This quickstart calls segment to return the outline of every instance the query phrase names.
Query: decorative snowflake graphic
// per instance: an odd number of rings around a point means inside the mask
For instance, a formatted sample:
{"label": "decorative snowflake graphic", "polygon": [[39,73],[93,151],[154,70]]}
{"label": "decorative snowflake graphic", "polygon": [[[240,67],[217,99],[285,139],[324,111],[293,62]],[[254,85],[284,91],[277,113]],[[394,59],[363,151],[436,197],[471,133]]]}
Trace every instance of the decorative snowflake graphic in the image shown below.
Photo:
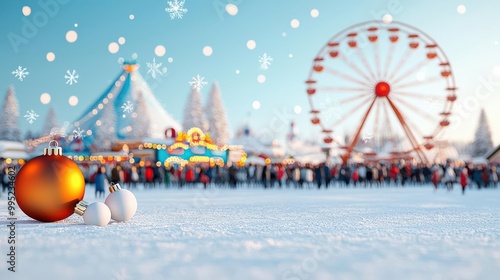
{"label": "decorative snowflake graphic", "polygon": [[151,63],[146,63],[148,70],[147,74],[150,74],[151,72],[151,75],[155,80],[158,72],[159,75],[162,75],[162,73],[159,69],[162,65],[162,63],[157,64],[155,60],[155,58],[153,58],[153,62]]}
{"label": "decorative snowflake graphic", "polygon": [[260,66],[262,69],[267,70],[271,64],[271,61],[273,61],[273,58],[266,53],[265,53],[261,56],[259,56],[259,60]]}
{"label": "decorative snowflake graphic", "polygon": [[23,117],[25,117],[27,122],[31,124],[35,121],[36,121],[39,116],[39,114],[38,116],[34,110],[29,110],[28,112],[27,110],[27,114]]}
{"label": "decorative snowflake graphic", "polygon": [[124,113],[132,113],[132,112],[134,108],[133,104],[129,101],[125,102],[121,107],[122,108]]}
{"label": "decorative snowflake graphic", "polygon": [[366,144],[366,143],[371,142],[371,141],[373,138],[374,137],[372,133],[363,132],[361,138],[362,141]]}
{"label": "decorative snowflake graphic", "polygon": [[340,118],[340,104],[336,101],[332,99],[328,96],[325,100],[320,103],[320,109],[322,114],[325,118],[325,120],[338,119]]}
{"label": "decorative snowflake graphic", "polygon": [[168,13],[169,13],[171,20],[176,19],[174,18],[182,19],[182,18],[184,14],[185,13],[189,11],[187,9],[183,7],[185,1],[183,0],[172,0],[174,1],[169,1],[166,3],[170,6],[164,9]]}
{"label": "decorative snowflake graphic", "polygon": [[76,127],[76,128],[77,129],[73,130],[73,134],[74,138],[81,139],[85,137],[86,135],[84,134],[84,130],[80,130],[82,129],[80,127]]}
{"label": "decorative snowflake graphic", "polygon": [[29,74],[29,72],[25,71],[28,69],[21,66],[17,66],[19,67],[15,70],[11,72],[11,73],[21,81],[23,81]]}
{"label": "decorative snowflake graphic", "polygon": [[207,82],[204,81],[205,78],[204,77],[200,77],[199,73],[196,77],[193,77],[191,81],[189,81],[190,86],[191,84],[192,89],[194,89],[199,92],[206,84],[207,86]]}
{"label": "decorative snowflake graphic", "polygon": [[66,84],[73,85],[73,83],[77,83],[78,81],[76,80],[80,77],[79,76],[76,72],[76,70],[72,70],[70,73],[70,70],[67,70],[66,75],[65,74],[64,78],[67,79]]}

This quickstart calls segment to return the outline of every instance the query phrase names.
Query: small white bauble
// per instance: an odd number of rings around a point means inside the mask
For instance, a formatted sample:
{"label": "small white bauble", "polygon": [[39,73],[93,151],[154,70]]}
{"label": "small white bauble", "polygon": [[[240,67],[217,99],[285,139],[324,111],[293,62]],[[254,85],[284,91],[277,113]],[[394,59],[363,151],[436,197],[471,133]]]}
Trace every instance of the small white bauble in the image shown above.
{"label": "small white bauble", "polygon": [[87,206],[87,208],[83,214],[83,218],[86,224],[90,225],[105,226],[110,222],[111,216],[111,212],[107,205],[101,202],[96,202]]}
{"label": "small white bauble", "polygon": [[90,225],[104,226],[108,224],[111,218],[111,212],[108,206],[101,202],[97,202],[90,204],[84,200],[82,200],[76,205],[75,209],[75,213],[83,217],[85,224]]}
{"label": "small white bauble", "polygon": [[132,218],[135,214],[137,210],[137,201],[133,193],[125,189],[122,189],[119,184],[115,184],[109,187],[111,193],[106,197],[105,203],[109,208],[111,212],[111,218],[116,221],[126,221]]}

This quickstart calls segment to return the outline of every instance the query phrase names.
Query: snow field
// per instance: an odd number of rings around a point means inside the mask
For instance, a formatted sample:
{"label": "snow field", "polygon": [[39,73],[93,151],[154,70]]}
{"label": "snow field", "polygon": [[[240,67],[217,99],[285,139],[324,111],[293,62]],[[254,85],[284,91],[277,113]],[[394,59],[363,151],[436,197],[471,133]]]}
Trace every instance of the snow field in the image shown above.
{"label": "snow field", "polygon": [[[16,228],[17,248],[17,273],[7,272],[7,211],[6,194],[0,198],[0,256],[0,279],[266,279],[495,279],[500,271],[500,189],[471,190],[463,197],[457,187],[451,194],[442,189],[435,192],[428,186],[424,187],[372,189],[274,189],[270,190],[254,189],[162,189],[134,191],[138,200],[138,212],[132,220],[122,223],[113,222],[106,227],[86,226],[81,217],[74,215],[57,223],[39,223],[19,212]],[[84,199],[91,202],[105,199],[94,199],[93,189],[89,188]]]}

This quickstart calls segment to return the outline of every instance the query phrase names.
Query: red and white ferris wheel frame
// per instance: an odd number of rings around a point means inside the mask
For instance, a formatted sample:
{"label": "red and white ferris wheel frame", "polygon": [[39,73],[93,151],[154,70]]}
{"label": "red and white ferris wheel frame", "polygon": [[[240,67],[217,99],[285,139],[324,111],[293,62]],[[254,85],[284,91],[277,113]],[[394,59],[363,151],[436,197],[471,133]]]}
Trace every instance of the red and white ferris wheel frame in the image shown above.
{"label": "red and white ferris wheel frame", "polygon": [[[443,129],[450,124],[449,118],[453,105],[457,98],[456,93],[455,78],[448,57],[438,44],[428,35],[415,27],[399,22],[385,23],[381,21],[368,21],[351,26],[334,35],[320,50],[315,57],[306,83],[307,87],[306,91],[311,109],[311,123],[321,127],[325,144],[335,143],[345,150],[345,154],[341,158],[345,162],[349,159],[359,139],[364,125],[377,100],[386,99],[389,105],[385,109],[393,112],[411,145],[411,149],[401,154],[407,154],[414,151],[420,161],[427,164],[428,160],[422,149],[430,149],[434,148],[433,140]],[[446,80],[445,98],[443,109],[440,113],[440,120],[436,125],[435,129],[421,139],[416,138],[412,129],[398,107],[393,101],[390,94],[392,85],[396,85],[410,75],[431,61],[431,60],[439,60],[440,78]],[[313,96],[320,94],[326,94],[317,87],[318,82],[316,75],[327,70],[337,78],[346,79],[365,87],[374,94],[365,100],[370,104],[365,112],[351,141],[343,145],[332,137],[335,127],[330,127],[321,121],[321,110],[313,104]],[[414,67],[400,75],[398,71],[405,62],[403,54],[388,77],[388,69],[392,64],[392,53],[401,36],[407,36],[409,42],[407,52],[410,56],[412,51],[424,47],[427,55]],[[324,63],[325,59],[339,59],[347,62],[347,58],[342,51],[342,47],[356,51],[365,70],[354,64],[346,63],[359,77],[348,76],[334,69],[325,69]],[[387,69],[381,69],[380,62],[379,38],[378,33],[380,29],[387,32],[390,43],[385,65]],[[363,39],[374,48],[375,58],[375,70],[370,66],[365,55],[358,45],[360,36],[367,36]],[[348,112],[335,123],[339,124],[349,116]],[[353,95],[352,100],[359,98]]]}

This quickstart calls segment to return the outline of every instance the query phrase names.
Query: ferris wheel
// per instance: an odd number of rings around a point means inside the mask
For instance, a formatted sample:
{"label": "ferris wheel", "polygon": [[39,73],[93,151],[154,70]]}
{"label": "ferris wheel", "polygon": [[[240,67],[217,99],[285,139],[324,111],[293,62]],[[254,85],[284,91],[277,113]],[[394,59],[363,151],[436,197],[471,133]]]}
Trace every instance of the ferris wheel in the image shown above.
{"label": "ferris wheel", "polygon": [[306,84],[312,124],[317,126],[324,135],[323,139],[326,144],[336,143],[345,151],[341,157],[344,162],[350,158],[352,152],[363,152],[368,146],[371,154],[376,154],[388,149],[386,144],[392,142],[391,154],[412,154],[421,162],[429,162],[424,151],[434,148],[434,142],[444,128],[450,125],[449,116],[457,98],[454,74],[447,56],[441,48],[430,36],[407,24],[394,22],[388,24],[381,21],[369,21],[349,27],[333,36],[320,50],[314,58]]}

